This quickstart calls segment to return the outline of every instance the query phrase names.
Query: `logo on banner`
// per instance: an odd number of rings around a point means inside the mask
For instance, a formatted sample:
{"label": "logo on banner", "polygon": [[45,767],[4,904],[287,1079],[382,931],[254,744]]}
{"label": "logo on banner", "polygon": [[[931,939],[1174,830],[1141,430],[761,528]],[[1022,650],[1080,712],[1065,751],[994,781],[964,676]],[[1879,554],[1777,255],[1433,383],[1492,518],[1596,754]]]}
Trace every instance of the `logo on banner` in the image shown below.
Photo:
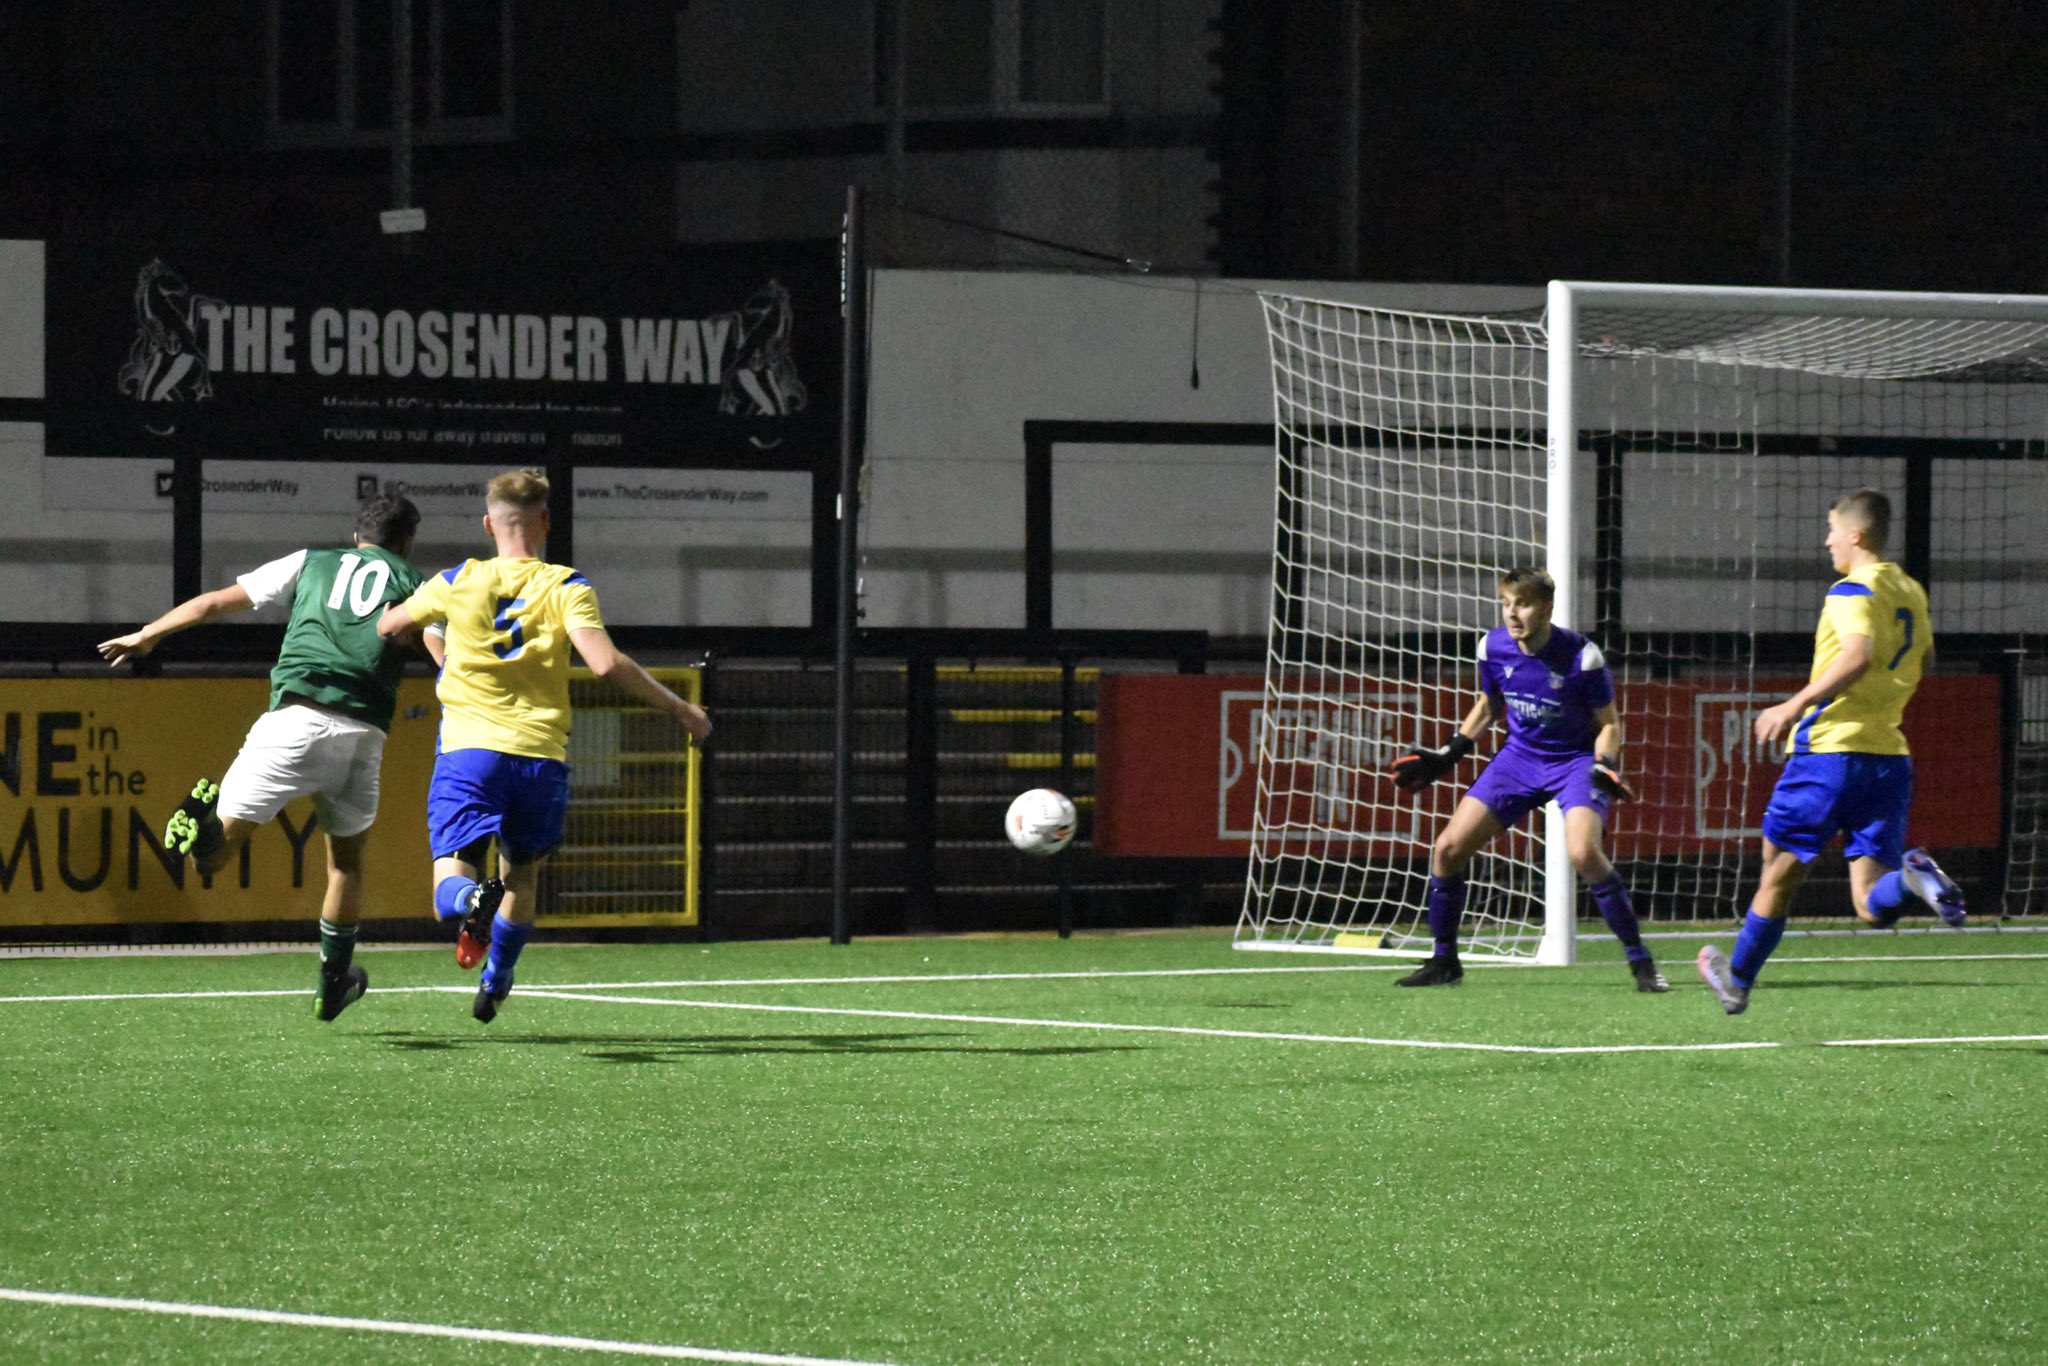
{"label": "logo on banner", "polygon": [[[1292,695],[1270,709],[1263,690],[1222,692],[1216,837],[1223,840],[1251,839],[1258,800],[1256,769],[1262,755],[1267,765],[1268,802],[1295,803],[1287,817],[1349,839],[1389,838],[1413,840],[1419,837],[1416,808],[1390,806],[1384,797],[1384,769],[1405,746],[1400,737],[1421,701],[1414,692]],[[1268,810],[1268,821],[1280,818],[1280,811]]]}
{"label": "logo on banner", "polygon": [[1700,693],[1693,698],[1695,748],[1692,802],[1698,836],[1709,839],[1743,839],[1761,836],[1761,809],[1755,797],[1769,791],[1784,763],[1780,747],[1756,742],[1753,727],[1755,717],[1774,703],[1775,697],[1748,692]]}
{"label": "logo on banner", "polygon": [[[203,314],[209,310],[224,311],[227,306],[218,299],[193,293],[181,277],[167,267],[160,258],[153,258],[139,269],[133,294],[137,329],[126,360],[117,374],[118,391],[143,402],[199,401],[213,397],[212,370],[202,332]],[[169,435],[176,428],[168,424],[148,429],[159,435]]]}
{"label": "logo on banner", "polygon": [[[742,306],[734,342],[735,356],[721,391],[720,413],[782,418],[806,408],[809,394],[796,368],[791,349],[794,313],[787,289],[773,279]],[[757,447],[766,448],[779,444],[780,438],[749,437]]]}

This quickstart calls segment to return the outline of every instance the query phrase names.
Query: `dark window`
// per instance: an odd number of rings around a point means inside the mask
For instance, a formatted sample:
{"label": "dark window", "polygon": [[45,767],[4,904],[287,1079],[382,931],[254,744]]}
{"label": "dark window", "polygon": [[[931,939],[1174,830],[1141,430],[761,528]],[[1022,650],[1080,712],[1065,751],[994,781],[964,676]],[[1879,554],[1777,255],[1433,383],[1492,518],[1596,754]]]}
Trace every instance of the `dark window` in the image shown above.
{"label": "dark window", "polygon": [[[388,130],[391,126],[392,79],[396,56],[393,40],[393,7],[390,0],[356,0],[354,57],[355,71],[354,127],[364,130]],[[431,38],[432,0],[411,0],[411,61],[413,73],[412,118],[416,127],[432,123],[436,113],[432,103],[433,69]]]}
{"label": "dark window", "polygon": [[1020,0],[1018,97],[1027,103],[1088,104],[1100,102],[1104,97],[1103,0]]}
{"label": "dark window", "polygon": [[340,0],[294,0],[277,8],[277,117],[280,122],[333,124],[340,118]]}
{"label": "dark window", "polygon": [[912,107],[984,106],[993,102],[992,0],[902,0],[905,29],[905,102]]}
{"label": "dark window", "polygon": [[441,23],[438,50],[442,82],[439,115],[448,119],[501,117],[505,111],[505,15],[501,0],[441,0]]}
{"label": "dark window", "polygon": [[1020,105],[1097,106],[1105,100],[1105,0],[875,0],[875,92],[877,108],[890,109],[899,74],[906,110],[1001,111]]}
{"label": "dark window", "polygon": [[[394,0],[270,0],[275,47],[273,120],[277,131],[290,137],[348,141],[390,130],[393,67]],[[412,120],[422,136],[509,132],[509,0],[406,0],[411,18]]]}

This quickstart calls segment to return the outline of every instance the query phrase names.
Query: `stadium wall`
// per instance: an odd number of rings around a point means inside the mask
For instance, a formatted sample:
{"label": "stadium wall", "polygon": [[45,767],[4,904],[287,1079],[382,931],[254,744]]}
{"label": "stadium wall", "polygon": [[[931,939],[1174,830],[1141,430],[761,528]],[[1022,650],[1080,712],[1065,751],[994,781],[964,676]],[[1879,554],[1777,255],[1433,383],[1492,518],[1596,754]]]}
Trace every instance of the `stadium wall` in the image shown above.
{"label": "stadium wall", "polygon": [[[1139,274],[881,270],[873,276],[863,563],[864,625],[873,628],[1003,629],[1026,626],[1026,422],[1270,424],[1272,411],[1265,332],[1256,292],[1266,287],[1421,311],[1486,312],[1539,307],[1540,291],[1501,287],[1264,282]],[[1262,445],[1070,444],[1053,452],[1051,523],[1055,629],[1197,629],[1220,639],[1261,639],[1267,622],[1273,497],[1270,450]],[[82,386],[52,371],[78,353],[44,243],[0,241],[0,471],[12,496],[0,502],[0,588],[11,605],[0,619],[114,624],[149,618],[172,600],[172,503],[158,477],[169,461],[46,456],[39,404]],[[578,467],[574,559],[602,586],[607,614],[616,625],[799,628],[814,624],[813,540],[821,514],[809,471],[789,466],[707,470],[606,469],[596,455]],[[410,479],[426,517],[416,556],[424,566],[451,563],[482,548],[475,510],[481,465],[247,457],[207,452],[201,580],[210,587],[277,553],[342,536],[365,469]],[[1840,487],[1868,480],[1901,494],[1898,463],[1862,455],[1800,476],[1812,508],[1776,523],[1784,543],[1763,548],[1771,577],[1786,579],[1790,616],[1778,629],[1807,629],[1813,524]],[[1698,629],[1725,629],[1683,548],[1698,526],[1631,525],[1632,591],[1661,612],[1699,609]],[[2032,543],[1988,548],[1944,525],[1934,580],[2042,577],[2048,567]],[[1998,481],[1998,516],[2008,525],[2048,517],[2048,482],[2031,471]],[[720,499],[661,503],[629,496],[640,484],[698,482]],[[798,315],[809,355],[834,349],[829,312]],[[1689,499],[1633,494],[1632,518],[1686,510]],[[1805,413],[1758,414],[1761,429],[1799,430]],[[1921,392],[1938,416],[1980,435],[1983,427]],[[94,272],[116,283],[132,268],[125,258]],[[1988,629],[2044,629],[2045,621],[1993,623]],[[1952,630],[1968,626],[1939,598]],[[2038,441],[2031,430],[1990,435]],[[520,462],[507,450],[491,468]]]}
{"label": "stadium wall", "polygon": [[[1271,422],[1271,402],[1256,283],[1172,277],[887,270],[874,276],[864,581],[868,627],[1010,628],[1024,625],[1024,421],[1035,419]],[[1271,454],[1261,447],[1150,447],[1076,447],[1059,452],[1054,531],[1062,580],[1057,627],[1165,627],[1247,636],[1263,633],[1271,534]],[[120,623],[148,618],[171,603],[172,507],[156,477],[169,460],[47,456],[38,404],[66,387],[48,373],[59,350],[45,341],[68,324],[46,305],[49,254],[41,242],[0,241],[0,473],[13,496],[0,502],[0,583],[15,621]],[[607,617],[617,624],[798,628],[810,624],[812,503],[807,474],[782,468],[719,472],[749,499],[704,512],[650,510],[596,497],[637,472],[605,471],[598,457],[579,467],[575,559],[603,588]],[[211,587],[270,556],[344,535],[363,461],[243,459],[208,452],[202,582]],[[481,549],[472,484],[484,469],[453,464],[392,466],[433,491],[417,496],[426,517],[415,559],[445,564]],[[1486,309],[1539,304],[1538,290],[1442,286],[1346,286],[1343,296],[1416,309]]]}

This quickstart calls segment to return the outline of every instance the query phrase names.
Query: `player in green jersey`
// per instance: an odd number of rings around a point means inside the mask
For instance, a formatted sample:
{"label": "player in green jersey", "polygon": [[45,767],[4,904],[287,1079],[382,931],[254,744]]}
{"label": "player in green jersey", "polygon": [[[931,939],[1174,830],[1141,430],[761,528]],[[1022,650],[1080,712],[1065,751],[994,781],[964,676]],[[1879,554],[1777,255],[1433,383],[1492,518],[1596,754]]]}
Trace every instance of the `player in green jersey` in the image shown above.
{"label": "player in green jersey", "polygon": [[[218,785],[203,778],[168,821],[164,845],[173,854],[190,856],[202,874],[210,876],[236,856],[253,832],[297,798],[310,796],[327,839],[327,880],[321,915],[321,973],[314,1004],[317,1018],[330,1021],[365,991],[368,974],[352,961],[361,913],[363,849],[377,810],[382,753],[407,652],[381,640],[375,628],[385,606],[408,599],[423,578],[406,560],[420,519],[415,505],[399,494],[383,494],[365,501],[358,510],[352,547],[304,549],[241,574],[233,585],[191,598],[135,632],[99,643],[98,652],[114,665],[142,658],[170,634],[235,613],[289,601],[291,614],[271,677],[270,709],[253,724],[238,755]],[[425,646],[438,662],[437,642],[429,636]]]}

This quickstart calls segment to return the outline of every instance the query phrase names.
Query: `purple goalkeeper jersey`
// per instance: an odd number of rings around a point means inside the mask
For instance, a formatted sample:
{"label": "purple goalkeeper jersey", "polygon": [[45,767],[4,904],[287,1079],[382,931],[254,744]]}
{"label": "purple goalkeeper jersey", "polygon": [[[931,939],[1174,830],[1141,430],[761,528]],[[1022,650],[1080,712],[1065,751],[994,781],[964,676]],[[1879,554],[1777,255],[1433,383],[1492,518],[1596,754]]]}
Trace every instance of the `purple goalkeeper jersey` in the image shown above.
{"label": "purple goalkeeper jersey", "polygon": [[1503,625],[1485,634],[1478,653],[1481,691],[1504,701],[1508,734],[1503,750],[1517,749],[1547,758],[1591,754],[1598,731],[1593,714],[1614,700],[1613,682],[1600,648],[1578,632],[1554,625],[1541,652],[1525,655]]}

